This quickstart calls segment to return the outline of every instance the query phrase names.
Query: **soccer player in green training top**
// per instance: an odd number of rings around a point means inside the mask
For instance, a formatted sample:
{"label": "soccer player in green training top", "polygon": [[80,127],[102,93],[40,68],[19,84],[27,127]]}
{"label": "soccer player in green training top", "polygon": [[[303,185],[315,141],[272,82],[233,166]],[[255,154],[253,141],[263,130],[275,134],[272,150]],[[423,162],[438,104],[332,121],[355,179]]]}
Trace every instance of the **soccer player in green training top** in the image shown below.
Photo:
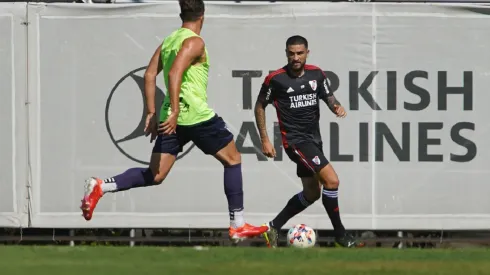
{"label": "soccer player in green training top", "polygon": [[[207,155],[212,155],[224,165],[224,188],[228,203],[230,219],[229,236],[231,240],[235,242],[260,235],[267,230],[267,226],[255,226],[245,223],[243,216],[243,199],[241,161],[241,156],[235,145],[233,134],[228,130],[224,121],[207,104],[207,88],[209,64],[209,57],[203,40],[200,36],[204,18],[204,2],[200,0],[179,0],[181,12],[180,16],[183,22],[181,27],[170,34],[157,49],[151,59],[145,74],[145,91],[146,103],[148,111],[145,130],[146,136],[150,135],[150,143],[156,139],[148,168],[132,168],[119,175],[104,180],[94,177],[87,179],[81,208],[85,219],[90,220],[97,203],[105,193],[122,191],[134,188],[158,185],[165,179],[174,163],[178,154],[186,143],[191,141]],[[164,79],[167,91],[161,110],[158,126],[155,116],[155,101],[156,77],[163,68],[164,74]]]}

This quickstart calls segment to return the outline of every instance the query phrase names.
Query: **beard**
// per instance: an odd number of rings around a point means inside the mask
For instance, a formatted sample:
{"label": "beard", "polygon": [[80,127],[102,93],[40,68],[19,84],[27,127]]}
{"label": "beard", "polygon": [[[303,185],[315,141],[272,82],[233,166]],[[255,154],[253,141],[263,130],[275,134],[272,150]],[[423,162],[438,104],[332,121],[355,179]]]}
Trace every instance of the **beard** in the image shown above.
{"label": "beard", "polygon": [[304,63],[300,62],[291,62],[288,67],[289,67],[290,70],[294,72],[300,72],[304,67]]}

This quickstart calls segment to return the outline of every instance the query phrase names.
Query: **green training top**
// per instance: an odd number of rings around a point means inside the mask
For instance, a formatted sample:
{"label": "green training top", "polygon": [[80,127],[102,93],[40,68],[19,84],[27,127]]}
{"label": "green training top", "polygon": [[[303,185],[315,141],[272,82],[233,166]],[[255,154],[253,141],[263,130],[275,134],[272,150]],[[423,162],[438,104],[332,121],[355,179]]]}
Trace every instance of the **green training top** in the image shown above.
{"label": "green training top", "polygon": [[[214,111],[207,105],[207,91],[209,64],[209,55],[205,47],[206,58],[205,62],[191,66],[183,72],[180,96],[180,111],[177,123],[179,125],[193,125],[210,119],[215,115]],[[169,82],[168,74],[177,55],[185,39],[199,35],[186,28],[180,28],[175,31],[165,38],[161,48],[161,58],[163,66],[165,84],[167,91],[160,113],[160,121],[165,121],[171,112],[170,105]]]}

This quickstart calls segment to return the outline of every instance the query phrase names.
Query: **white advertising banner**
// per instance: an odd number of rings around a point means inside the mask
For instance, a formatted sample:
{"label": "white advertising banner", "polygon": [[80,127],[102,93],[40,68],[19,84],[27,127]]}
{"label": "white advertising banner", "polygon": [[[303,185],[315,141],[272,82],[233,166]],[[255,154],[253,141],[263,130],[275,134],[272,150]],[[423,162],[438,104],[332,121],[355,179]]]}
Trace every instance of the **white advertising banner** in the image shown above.
{"label": "white advertising banner", "polygon": [[[487,179],[490,156],[490,110],[484,106],[490,97],[486,91],[490,84],[490,57],[488,53],[490,21],[489,7],[472,5],[315,3],[263,4],[208,3],[202,36],[206,42],[211,64],[208,92],[209,103],[227,123],[242,154],[246,220],[258,225],[273,218],[302,187],[294,165],[282,150],[275,112],[272,106],[267,109],[268,129],[278,152],[276,159],[266,159],[260,152],[260,143],[254,121],[253,106],[262,82],[268,73],[285,65],[285,41],[290,36],[298,34],[308,38],[310,52],[308,63],[321,67],[326,73],[337,98],[346,108],[348,115],[344,120],[337,119],[322,105],[321,131],[326,155],[340,177],[339,201],[342,219],[348,229],[490,229],[490,186]],[[31,220],[34,227],[148,227],[219,228],[228,226],[227,204],[223,189],[223,166],[189,143],[162,185],[106,195],[102,198],[90,223],[84,220],[79,209],[83,191],[84,179],[91,176],[112,177],[130,168],[147,166],[153,145],[143,134],[144,113],[143,74],[151,56],[164,37],[181,25],[177,2],[152,4],[104,5],[28,4],[28,35],[27,52],[28,98],[25,123],[28,133],[16,131],[23,136],[14,142],[18,148],[30,144],[24,170],[13,167],[11,132],[1,134],[2,170],[6,183],[15,182],[9,175],[18,171],[32,177]],[[2,95],[1,122],[9,127],[19,110],[12,111],[11,65],[0,64]],[[331,229],[331,224],[319,200],[287,224],[304,223],[318,229]],[[163,76],[159,75],[157,97],[160,102],[166,93]],[[0,212],[11,211],[11,203],[0,201]],[[9,52],[0,51],[0,58],[11,61]],[[11,29],[1,23],[0,32],[10,34]],[[0,49],[9,49],[9,43],[1,40]],[[26,191],[31,181],[24,180],[21,185]],[[9,187],[5,192],[23,199]],[[23,73],[26,68],[20,67],[15,72]],[[28,135],[28,141],[18,142]]]}
{"label": "white advertising banner", "polygon": [[27,226],[27,189],[28,185],[27,166],[26,109],[27,80],[26,69],[26,34],[25,19],[26,3],[5,3],[0,5],[0,125],[1,129],[0,134],[0,227],[16,227]]}

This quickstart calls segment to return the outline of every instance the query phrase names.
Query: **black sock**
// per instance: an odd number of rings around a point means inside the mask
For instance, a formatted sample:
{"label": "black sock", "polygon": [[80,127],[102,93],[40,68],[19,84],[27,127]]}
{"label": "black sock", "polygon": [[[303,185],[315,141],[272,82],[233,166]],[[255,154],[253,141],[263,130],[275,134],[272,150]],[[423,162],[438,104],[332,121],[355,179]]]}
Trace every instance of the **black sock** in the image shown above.
{"label": "black sock", "polygon": [[339,210],[338,201],[338,188],[332,189],[328,189],[324,188],[322,194],[322,202],[327,213],[330,219],[335,232],[335,236],[340,237],[345,233],[345,229],[341,221]]}
{"label": "black sock", "polygon": [[117,188],[114,192],[127,190],[135,188],[151,186],[157,185],[158,183],[154,181],[154,176],[150,168],[130,168],[121,174],[108,179],[104,180],[104,182],[115,182]]}
{"label": "black sock", "polygon": [[300,192],[292,197],[288,202],[284,209],[271,221],[271,226],[278,230],[280,230],[287,222],[289,220],[304,210],[313,203],[307,201],[302,192]]}
{"label": "black sock", "polygon": [[244,199],[243,191],[242,168],[241,163],[235,165],[224,167],[224,190],[227,198],[230,221],[230,225],[236,228],[244,225],[243,212],[244,208],[243,203],[243,197]]}

